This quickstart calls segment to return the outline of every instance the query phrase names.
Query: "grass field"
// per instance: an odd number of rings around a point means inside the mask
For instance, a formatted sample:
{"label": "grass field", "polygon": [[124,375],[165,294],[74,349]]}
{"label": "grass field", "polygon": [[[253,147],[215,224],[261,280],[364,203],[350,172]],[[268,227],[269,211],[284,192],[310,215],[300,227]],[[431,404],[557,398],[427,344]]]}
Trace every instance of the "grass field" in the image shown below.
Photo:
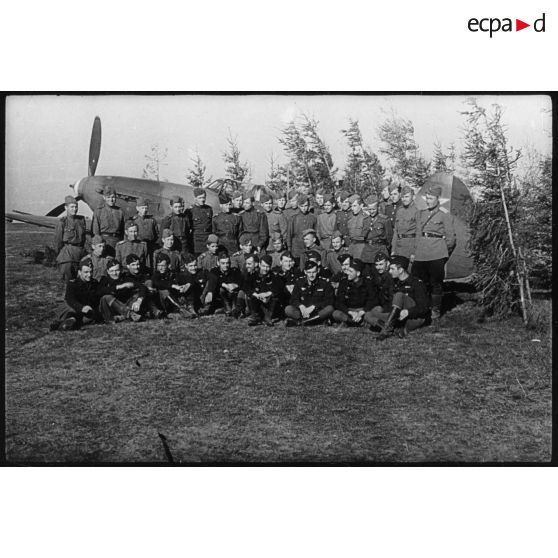
{"label": "grass field", "polygon": [[[44,248],[52,233],[14,224],[6,226],[6,458],[12,462],[168,462],[171,456],[175,463],[238,462],[454,462],[547,461],[551,459],[551,343],[549,323],[534,331],[525,329],[519,320],[476,323],[477,310],[473,303],[460,304],[443,317],[441,329],[424,328],[402,341],[394,338],[378,344],[368,330],[338,330],[324,326],[302,331],[296,328],[248,328],[244,321],[226,321],[225,316],[213,316],[190,322],[164,321],[87,327],[77,332],[47,332],[61,290],[55,270],[37,264],[23,252]],[[167,440],[168,454],[159,435]]]}

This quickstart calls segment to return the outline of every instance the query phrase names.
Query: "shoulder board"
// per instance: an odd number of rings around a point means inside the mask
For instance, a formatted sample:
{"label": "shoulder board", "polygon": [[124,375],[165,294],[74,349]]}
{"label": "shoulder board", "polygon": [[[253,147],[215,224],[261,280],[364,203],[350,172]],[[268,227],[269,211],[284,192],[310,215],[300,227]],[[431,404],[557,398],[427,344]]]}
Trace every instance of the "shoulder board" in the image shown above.
{"label": "shoulder board", "polygon": [[121,241],[120,241],[116,244],[118,245],[123,244],[127,241],[123,240]]}
{"label": "shoulder board", "polygon": [[447,210],[445,207],[440,207],[439,209],[442,213],[449,214],[448,208]]}

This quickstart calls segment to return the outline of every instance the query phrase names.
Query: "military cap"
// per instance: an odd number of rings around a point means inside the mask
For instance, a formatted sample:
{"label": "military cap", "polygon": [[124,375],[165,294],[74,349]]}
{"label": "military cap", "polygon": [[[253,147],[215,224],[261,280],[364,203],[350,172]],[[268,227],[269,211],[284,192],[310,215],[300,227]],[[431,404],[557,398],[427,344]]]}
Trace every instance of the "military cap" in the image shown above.
{"label": "military cap", "polygon": [[201,195],[205,195],[206,193],[205,189],[197,187],[198,188],[194,188],[193,192],[195,197],[197,197]]}
{"label": "military cap", "polygon": [[328,202],[332,203],[333,204],[335,203],[335,199],[333,195],[329,194],[325,194],[327,195],[324,195],[324,204]]}
{"label": "military cap", "polygon": [[414,193],[411,187],[407,185],[406,185],[402,187],[401,191],[401,195],[405,195],[411,193],[411,194]]}
{"label": "military cap", "polygon": [[183,256],[182,257],[183,264],[186,265],[193,262],[197,261],[195,256],[192,254],[188,253]]}
{"label": "military cap", "polygon": [[170,264],[170,260],[169,256],[165,253],[163,252],[161,252],[157,254],[156,260],[156,264],[160,263],[161,261],[165,261],[169,264]]}
{"label": "military cap", "polygon": [[376,194],[370,194],[365,200],[366,205],[370,205],[375,204],[379,202],[378,198]]}
{"label": "military cap", "polygon": [[299,206],[304,205],[304,204],[309,202],[309,197],[303,194],[300,194],[298,198],[298,202]]}
{"label": "military cap", "polygon": [[398,191],[398,193],[401,189],[401,188],[399,184],[400,183],[394,182],[389,185],[389,192]]}
{"label": "military cap", "polygon": [[396,256],[392,256],[391,261],[390,263],[401,267],[406,270],[409,266],[410,262],[409,258],[399,255],[394,255]]}
{"label": "military cap", "polygon": [[209,234],[207,240],[207,244],[215,243],[219,243],[219,239],[217,235],[213,234]]}
{"label": "military cap", "polygon": [[298,193],[297,191],[293,189],[294,190],[290,190],[288,194],[288,199],[290,200],[296,197],[297,197]]}
{"label": "military cap", "polygon": [[249,199],[252,201],[254,201],[254,199],[253,195],[249,192],[246,192],[242,194],[242,197],[243,201]]}
{"label": "military cap", "polygon": [[442,190],[441,186],[437,186],[432,184],[425,190],[425,194],[435,196],[439,198],[442,194]]}
{"label": "military cap", "polygon": [[362,272],[364,268],[364,263],[359,259],[355,259],[353,260],[352,260],[349,266],[350,267],[356,271]]}
{"label": "military cap", "polygon": [[272,196],[267,193],[263,192],[260,196],[260,203],[262,203],[262,204],[272,200]]}
{"label": "military cap", "polygon": [[353,202],[357,201],[360,203],[362,202],[361,197],[357,194],[353,194],[347,199],[352,203],[355,203]]}
{"label": "military cap", "polygon": [[139,257],[135,254],[131,253],[126,256],[125,261],[126,265],[128,265],[134,262],[139,261]]}
{"label": "military cap", "polygon": [[280,232],[273,232],[271,235],[271,240],[273,241],[278,240],[282,241],[282,236]]}
{"label": "military cap", "polygon": [[324,188],[320,188],[316,191],[316,195],[323,195],[325,194],[325,190]]}
{"label": "military cap", "polygon": [[306,254],[307,259],[317,260],[317,261],[321,262],[321,258],[320,254],[317,251],[313,250],[309,250],[311,251],[307,251]]}
{"label": "military cap", "polygon": [[312,269],[318,266],[317,262],[309,259],[305,262],[304,269],[305,271],[308,270]]}
{"label": "military cap", "polygon": [[275,199],[286,199],[286,193],[283,191],[279,191],[275,193]]}
{"label": "military cap", "polygon": [[82,258],[79,263],[79,269],[81,269],[83,267],[93,267],[92,259],[88,256],[86,256]]}
{"label": "military cap", "polygon": [[125,230],[126,230],[134,226],[137,227],[138,227],[138,224],[136,222],[132,220],[128,220],[125,224]]}
{"label": "military cap", "polygon": [[260,262],[264,262],[265,263],[269,266],[271,267],[272,265],[272,258],[270,255],[266,254],[260,257]]}
{"label": "military cap", "polygon": [[173,234],[171,230],[167,228],[163,230],[162,235],[162,239],[164,239],[173,236]]}
{"label": "military cap", "polygon": [[334,239],[335,238],[339,238],[343,239],[343,235],[342,234],[339,230],[335,230],[334,232],[333,230],[332,237],[330,238]]}
{"label": "military cap", "polygon": [[381,251],[380,251],[375,255],[374,260],[374,262],[387,261],[389,261],[389,258],[387,254]]}
{"label": "military cap", "polygon": [[343,190],[338,194],[340,200],[343,201],[349,198],[351,194],[347,191]]}
{"label": "military cap", "polygon": [[391,180],[389,179],[382,179],[380,183],[380,185],[382,189],[387,187],[391,184]]}
{"label": "military cap", "polygon": [[103,243],[105,243],[105,241],[102,236],[98,235],[94,235],[91,242],[92,245],[97,245]]}
{"label": "military cap", "polygon": [[114,258],[110,257],[106,260],[106,268],[107,270],[117,265],[120,266],[120,262]]}
{"label": "military cap", "polygon": [[337,259],[338,259],[339,263],[341,263],[341,264],[347,260],[348,259],[352,259],[351,255],[348,253],[342,253],[344,254],[340,254]]}
{"label": "military cap", "polygon": [[147,206],[150,200],[144,197],[139,197],[136,202],[136,207]]}
{"label": "military cap", "polygon": [[172,205],[176,203],[183,203],[184,200],[183,199],[181,196],[175,195],[176,196],[172,196],[170,200],[170,204]]}
{"label": "military cap", "polygon": [[225,205],[223,204],[227,204],[231,202],[231,198],[225,193],[221,193],[218,197],[219,199],[219,203]]}
{"label": "military cap", "polygon": [[291,252],[287,250],[286,250],[281,253],[281,258],[286,257],[293,259],[295,259],[294,258]]}
{"label": "military cap", "polygon": [[231,199],[235,199],[241,197],[243,197],[243,192],[238,190],[235,190],[231,195]]}
{"label": "military cap", "polygon": [[65,195],[64,201],[65,205],[67,205],[77,203],[77,201],[74,196],[68,195],[66,197]]}
{"label": "military cap", "polygon": [[245,245],[249,243],[251,241],[251,237],[250,233],[242,233],[239,238],[239,242],[241,245]]}
{"label": "military cap", "polygon": [[315,229],[309,228],[310,229],[305,229],[302,233],[302,237],[303,237],[309,234],[314,234],[312,235],[317,236]]}
{"label": "military cap", "polygon": [[250,253],[252,254],[248,254],[245,259],[246,260],[250,259],[250,258],[254,260],[255,263],[259,263],[259,257],[254,253]]}
{"label": "military cap", "polygon": [[220,259],[225,259],[229,258],[229,254],[228,250],[224,247],[221,247],[217,252],[217,258]]}
{"label": "military cap", "polygon": [[112,195],[116,195],[116,191],[113,185],[108,185],[104,187],[103,191],[103,195],[106,196]]}

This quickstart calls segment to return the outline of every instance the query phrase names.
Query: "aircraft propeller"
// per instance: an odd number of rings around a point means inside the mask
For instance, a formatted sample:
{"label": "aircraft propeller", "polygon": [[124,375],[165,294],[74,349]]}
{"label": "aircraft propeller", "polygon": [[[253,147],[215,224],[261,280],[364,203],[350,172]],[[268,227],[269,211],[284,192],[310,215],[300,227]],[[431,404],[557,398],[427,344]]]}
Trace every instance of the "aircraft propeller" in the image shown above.
{"label": "aircraft propeller", "polygon": [[101,123],[100,119],[97,115],[94,120],[92,131],[90,144],[89,157],[88,176],[94,176],[95,174],[100,153],[101,143]]}

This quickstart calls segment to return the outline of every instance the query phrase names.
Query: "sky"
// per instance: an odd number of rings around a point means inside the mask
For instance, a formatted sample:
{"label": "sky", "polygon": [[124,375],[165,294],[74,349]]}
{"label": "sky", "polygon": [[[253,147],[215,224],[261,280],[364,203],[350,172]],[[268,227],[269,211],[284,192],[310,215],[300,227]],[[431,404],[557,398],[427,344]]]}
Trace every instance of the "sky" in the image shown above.
{"label": "sky", "polygon": [[[236,137],[242,158],[251,164],[254,183],[263,182],[269,169],[269,159],[272,152],[280,163],[287,161],[278,140],[284,125],[305,113],[319,120],[319,134],[330,148],[335,165],[342,168],[347,155],[346,141],[340,131],[347,127],[349,118],[358,120],[365,143],[378,152],[377,127],[394,112],[399,116],[410,119],[415,126],[415,139],[423,155],[430,160],[437,140],[445,149],[454,141],[459,148],[464,118],[461,114],[466,96],[420,96],[416,95],[340,96],[227,95],[155,96],[113,95],[70,96],[8,96],[6,108],[6,208],[44,214],[63,201],[64,196],[70,193],[68,186],[87,174],[89,144],[93,120],[98,114],[102,123],[102,146],[96,174],[141,177],[147,155],[155,144],[168,149],[167,164],[160,173],[171,182],[183,183],[193,155],[198,152],[214,179],[224,176],[223,152],[229,133]],[[484,107],[498,101],[505,109],[504,117],[510,145],[516,148],[532,147],[545,154],[551,154],[551,103],[548,97],[536,95],[482,96],[476,97]]]}

